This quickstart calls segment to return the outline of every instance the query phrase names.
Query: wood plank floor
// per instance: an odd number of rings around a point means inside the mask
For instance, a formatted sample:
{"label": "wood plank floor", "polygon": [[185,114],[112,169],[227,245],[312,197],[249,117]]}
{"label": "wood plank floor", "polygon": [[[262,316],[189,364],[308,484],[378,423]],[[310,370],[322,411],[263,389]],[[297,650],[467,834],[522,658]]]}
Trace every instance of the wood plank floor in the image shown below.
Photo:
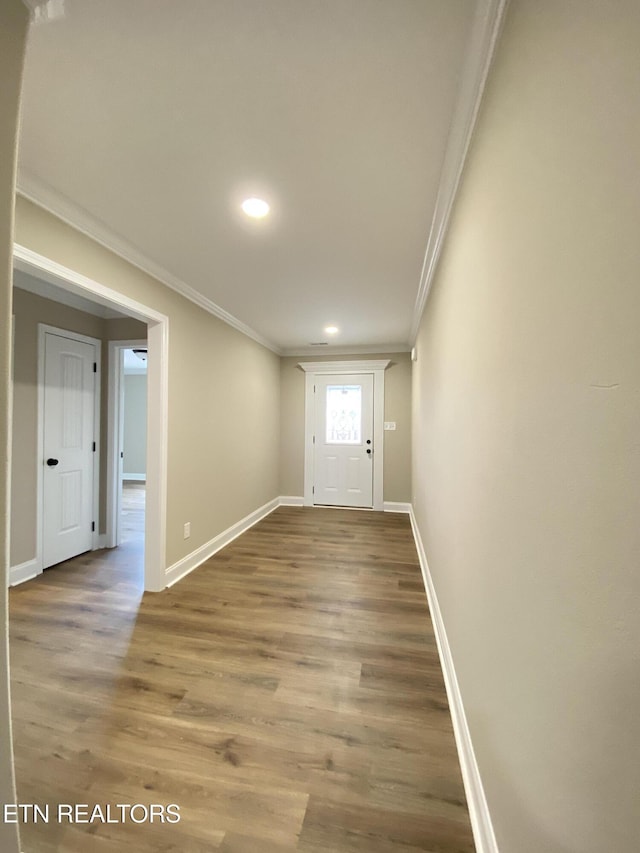
{"label": "wood plank floor", "polygon": [[30,822],[22,827],[24,853],[146,851],[277,853],[281,851],[395,853],[471,853],[474,849],[436,646],[407,515],[281,507],[169,591],[141,596],[139,569],[127,547],[69,561],[10,591],[13,710],[18,793],[22,803],[179,804],[180,823],[59,825]]}

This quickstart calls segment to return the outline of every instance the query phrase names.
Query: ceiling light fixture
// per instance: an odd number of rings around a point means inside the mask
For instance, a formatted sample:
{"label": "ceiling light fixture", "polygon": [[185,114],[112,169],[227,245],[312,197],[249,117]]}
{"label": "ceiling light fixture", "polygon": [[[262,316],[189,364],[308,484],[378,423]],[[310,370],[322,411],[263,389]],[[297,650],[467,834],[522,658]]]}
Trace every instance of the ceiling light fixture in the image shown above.
{"label": "ceiling light fixture", "polygon": [[268,203],[264,200],[253,197],[251,197],[242,202],[241,208],[248,217],[259,219],[265,217],[269,212],[270,208]]}
{"label": "ceiling light fixture", "polygon": [[328,326],[324,328],[325,333],[332,335],[337,334],[339,330],[338,327],[334,326]]}

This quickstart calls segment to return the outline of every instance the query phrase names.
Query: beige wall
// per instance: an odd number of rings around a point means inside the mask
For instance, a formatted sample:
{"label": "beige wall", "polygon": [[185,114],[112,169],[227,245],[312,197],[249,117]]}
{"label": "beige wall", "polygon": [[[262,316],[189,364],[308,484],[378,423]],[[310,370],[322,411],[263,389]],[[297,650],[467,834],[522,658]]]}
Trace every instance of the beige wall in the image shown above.
{"label": "beige wall", "polygon": [[[11,287],[13,239],[13,210],[20,90],[28,21],[26,7],[18,0],[3,0],[0,7],[0,291],[0,562],[0,803],[16,802],[13,772],[9,699],[7,628],[7,582],[9,566],[9,460],[7,449],[9,441],[9,392],[12,297]],[[0,821],[0,849],[5,853],[16,853],[19,849],[17,827]]]}
{"label": "beige wall", "polygon": [[414,376],[414,504],[446,626],[473,740],[501,851],[512,853],[629,853],[640,848],[640,571],[640,335],[637,328],[640,315],[640,4],[635,0],[605,3],[594,0],[512,0],[437,278],[421,326]]}
{"label": "beige wall", "polygon": [[146,374],[133,374],[124,376],[123,450],[123,473],[144,475],[146,471],[146,441],[147,419],[147,378]]}
{"label": "beige wall", "polygon": [[105,325],[105,341],[111,341],[146,340],[147,332],[146,324],[133,318],[124,317],[106,320]]}
{"label": "beige wall", "polygon": [[[16,208],[16,242],[25,246],[161,312],[169,317],[169,380],[167,562],[169,566],[278,495],[279,360],[277,356],[30,202],[18,197]],[[183,540],[183,523],[191,522],[191,539]]]}
{"label": "beige wall", "polygon": [[385,432],[384,459],[384,501],[410,502],[411,495],[411,362],[409,353],[343,356],[309,356],[287,357],[281,359],[280,494],[290,496],[304,496],[305,373],[297,364],[307,361],[389,359],[391,363],[385,372],[385,421],[396,421],[397,430]]}
{"label": "beige wall", "polygon": [[15,287],[13,299],[13,312],[15,316],[13,428],[11,499],[11,540],[10,557],[12,567],[35,558],[36,543],[37,467],[38,463],[37,434],[38,324],[42,323],[99,339],[102,343],[101,375],[100,482],[99,532],[104,533],[106,528],[106,501],[108,385],[108,342],[113,334],[128,339],[146,338],[146,325],[130,318],[107,320],[47,299]]}

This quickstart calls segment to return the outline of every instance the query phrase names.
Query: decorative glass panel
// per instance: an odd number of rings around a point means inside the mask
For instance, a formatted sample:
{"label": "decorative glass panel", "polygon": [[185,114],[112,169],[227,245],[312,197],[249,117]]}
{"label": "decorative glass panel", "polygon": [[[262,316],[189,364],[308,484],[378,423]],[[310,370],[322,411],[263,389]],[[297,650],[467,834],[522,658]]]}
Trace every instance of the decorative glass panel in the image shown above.
{"label": "decorative glass panel", "polygon": [[361,444],[362,436],[362,385],[328,385],[326,399],[326,444]]}

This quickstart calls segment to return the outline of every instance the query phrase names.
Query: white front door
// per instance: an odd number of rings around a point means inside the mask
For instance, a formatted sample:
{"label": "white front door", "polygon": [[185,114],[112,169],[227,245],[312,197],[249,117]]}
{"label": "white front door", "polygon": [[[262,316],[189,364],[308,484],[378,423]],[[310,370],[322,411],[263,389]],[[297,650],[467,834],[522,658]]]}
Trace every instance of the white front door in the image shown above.
{"label": "white front door", "polygon": [[374,378],[372,374],[316,376],[315,385],[314,498],[314,504],[357,507],[373,507],[373,420]]}
{"label": "white front door", "polygon": [[94,420],[95,365],[97,357],[95,345],[46,332],[45,337],[43,458],[43,569],[91,549],[93,542],[93,498]]}

